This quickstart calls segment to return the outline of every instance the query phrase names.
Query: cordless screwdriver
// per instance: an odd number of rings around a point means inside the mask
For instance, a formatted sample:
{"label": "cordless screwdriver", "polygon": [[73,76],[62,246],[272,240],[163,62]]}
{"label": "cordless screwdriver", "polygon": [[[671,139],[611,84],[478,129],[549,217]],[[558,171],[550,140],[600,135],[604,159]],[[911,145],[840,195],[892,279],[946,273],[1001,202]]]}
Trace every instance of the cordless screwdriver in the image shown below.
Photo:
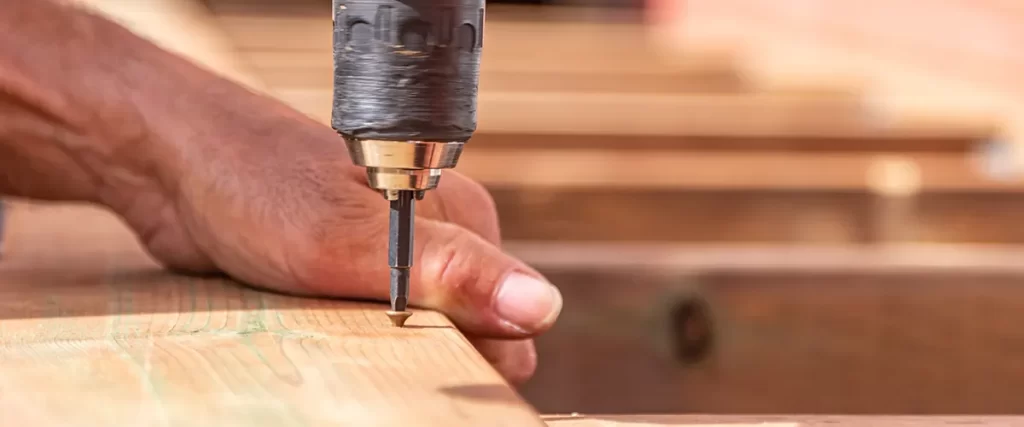
{"label": "cordless screwdriver", "polygon": [[343,138],[354,163],[366,168],[369,186],[381,193],[390,204],[388,259],[390,270],[390,310],[386,313],[395,326],[403,326],[411,313],[407,311],[413,253],[415,202],[423,199],[427,191],[437,187],[443,169],[454,168],[464,147],[476,129],[477,97],[485,7],[484,0],[333,0],[334,89],[332,111],[332,126]]}

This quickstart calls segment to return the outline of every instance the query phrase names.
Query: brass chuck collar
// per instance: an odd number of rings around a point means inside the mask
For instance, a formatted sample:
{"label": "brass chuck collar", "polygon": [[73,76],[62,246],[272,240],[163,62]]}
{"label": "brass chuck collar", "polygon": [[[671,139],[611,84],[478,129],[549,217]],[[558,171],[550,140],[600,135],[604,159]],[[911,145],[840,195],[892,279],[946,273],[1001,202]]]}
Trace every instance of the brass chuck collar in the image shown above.
{"label": "brass chuck collar", "polygon": [[418,199],[422,198],[426,190],[434,189],[438,184],[443,169],[450,169],[455,167],[464,146],[464,142],[395,141],[387,140],[359,139],[345,136],[345,141],[354,164],[365,167],[370,187],[380,191],[389,200],[397,200],[399,191],[415,191]]}

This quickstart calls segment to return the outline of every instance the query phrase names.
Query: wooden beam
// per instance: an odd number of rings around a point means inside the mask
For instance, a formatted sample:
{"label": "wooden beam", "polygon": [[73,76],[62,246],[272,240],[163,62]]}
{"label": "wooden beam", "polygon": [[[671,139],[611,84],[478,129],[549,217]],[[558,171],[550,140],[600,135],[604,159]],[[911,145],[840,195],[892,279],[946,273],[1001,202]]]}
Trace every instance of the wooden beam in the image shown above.
{"label": "wooden beam", "polygon": [[[999,123],[1005,139],[1016,144],[1015,161],[1018,171],[1024,162],[1024,105],[1019,98],[1024,88],[1016,77],[1024,66],[1024,58],[1011,42],[1021,38],[1020,21],[1024,15],[1017,6],[958,1],[940,1],[895,6],[883,1],[836,1],[823,4],[801,0],[771,1],[759,0],[687,1],[685,12],[679,14],[680,22],[666,23],[665,34],[675,32],[674,45],[678,54],[710,44],[724,43],[742,48],[745,75],[758,85],[777,87],[816,81],[823,84],[853,77],[863,82],[863,92],[873,107],[883,115],[909,121],[938,123],[947,119],[982,118]],[[918,13],[923,6],[930,11],[924,15]],[[671,50],[674,43],[665,43]]]}
{"label": "wooden beam", "polygon": [[[870,191],[873,187],[873,173],[879,163],[886,163],[892,156],[868,154],[826,153],[773,153],[713,151],[688,152],[665,150],[576,150],[568,149],[536,150],[490,149],[482,145],[468,148],[459,162],[459,171],[489,186],[506,188],[587,189],[692,189]],[[896,157],[914,163],[920,171],[920,191],[1024,191],[1024,181],[1018,179],[1001,181],[986,177],[974,158],[962,155],[926,153]]]}
{"label": "wooden beam", "polygon": [[957,416],[928,417],[920,416],[746,416],[710,415],[591,415],[572,414],[568,415],[548,415],[544,417],[550,427],[733,427],[844,427],[869,425],[883,427],[913,427],[975,425],[980,426],[1002,426],[1017,425],[1024,422],[1024,417],[1006,416],[983,416],[979,417]]}
{"label": "wooden beam", "polygon": [[160,270],[141,250],[132,233],[110,214],[97,208],[17,204],[10,214],[7,252],[0,264],[0,391],[0,410],[9,424],[44,426],[129,425],[250,426],[318,425],[405,426],[491,425],[540,426],[539,418],[441,314],[421,311],[411,319],[412,328],[396,329],[382,315],[383,305],[300,298],[256,291],[222,279],[175,276]]}
{"label": "wooden beam", "polygon": [[[503,133],[606,134],[653,136],[686,135],[717,135],[739,137],[762,135],[804,136],[825,134],[834,135],[875,127],[857,102],[848,99],[808,94],[694,94],[690,95],[532,92],[481,92],[478,98],[479,132]],[[330,120],[332,94],[329,90],[317,89],[309,90],[278,88],[274,90],[281,100],[326,124]]]}
{"label": "wooden beam", "polygon": [[[959,120],[946,114],[941,122],[881,116],[861,98],[859,83],[830,80],[830,84],[789,85],[783,90],[760,91],[749,82],[734,53],[713,46],[690,48],[682,58],[661,56],[657,51],[657,37],[637,21],[593,20],[566,17],[562,8],[496,7],[489,10],[487,61],[482,64],[479,138],[523,135],[523,140],[542,141],[549,148],[564,148],[559,143],[616,139],[618,146],[674,144],[680,149],[710,143],[717,139],[725,149],[791,149],[817,151],[967,151],[976,143],[998,135],[999,129],[986,120],[967,117]],[[327,123],[330,113],[331,69],[329,27],[316,22],[326,13],[323,5],[261,3],[262,7],[240,7],[235,1],[211,1],[213,8],[243,55],[281,99],[314,118]]]}
{"label": "wooden beam", "polygon": [[[636,21],[567,19],[562,12],[547,15],[544,8],[495,7],[489,10],[487,59],[482,64],[482,92],[519,91],[533,83],[533,90],[538,91],[558,75],[589,76],[579,82],[568,79],[563,80],[571,93],[578,87],[614,87],[616,77],[619,85],[644,88],[647,81],[669,82],[676,76],[694,76],[710,90],[720,91],[729,86],[803,92],[844,89],[849,93],[861,93],[875,83],[871,75],[860,75],[839,67],[821,69],[822,61],[790,67],[780,60],[768,65],[809,78],[790,78],[783,83],[761,79],[762,74],[748,68],[750,55],[744,54],[742,39],[727,43],[698,32],[710,32],[708,22],[686,23],[682,26],[698,28],[692,31],[697,41],[687,44],[684,55],[666,55],[658,49],[663,37]],[[321,77],[303,80],[311,82],[327,78],[329,68],[330,26],[318,23],[328,11],[319,5],[313,13],[309,7],[277,5],[271,11],[214,6],[218,15],[244,55],[250,58],[258,69],[284,81],[293,81],[289,69]],[[962,97],[953,104],[945,103],[935,104],[930,96],[916,96],[917,103],[934,106],[927,115],[915,110],[902,117],[901,109],[887,115],[873,103],[864,107],[884,123],[905,123],[916,126],[946,127],[954,123],[989,125],[1000,118],[974,114],[977,110],[960,108]],[[677,81],[663,87],[690,90],[700,86]],[[886,85],[896,95],[907,93]],[[929,113],[942,120],[929,120]],[[736,115],[748,121],[750,116]],[[553,91],[551,98],[560,98]],[[744,120],[735,120],[741,127]]]}
{"label": "wooden beam", "polygon": [[676,272],[711,271],[804,272],[918,273],[983,273],[1024,275],[1024,266],[1018,261],[1024,258],[1024,245],[915,244],[836,245],[818,244],[692,244],[637,242],[565,242],[559,241],[537,242],[511,241],[503,244],[503,248],[534,267],[555,271],[598,269],[602,270],[651,269]]}
{"label": "wooden beam", "polygon": [[[998,131],[988,122],[967,117],[964,121],[946,117],[942,123],[905,122],[891,117],[881,117],[860,99],[856,85],[787,85],[787,89],[760,93],[746,81],[732,54],[711,48],[688,52],[683,60],[667,61],[652,52],[650,36],[640,24],[580,22],[551,23],[504,19],[502,9],[489,14],[487,61],[482,64],[480,110],[481,132],[557,132],[562,133],[664,135],[668,134],[746,136],[825,136],[873,134],[897,136],[907,130],[928,133],[972,134],[975,138],[986,138]],[[273,14],[221,8],[219,16],[242,54],[287,103],[325,122],[329,116],[331,82],[330,29],[316,23],[317,17],[289,14],[283,5]]]}
{"label": "wooden beam", "polygon": [[[876,219],[878,195],[856,190],[795,190],[763,188],[745,190],[741,189],[686,187],[676,189],[624,188],[506,188],[490,187],[498,211],[503,238],[507,241],[653,242],[698,243],[857,244],[879,242]],[[924,192],[914,197],[911,213],[914,224],[889,240],[902,243],[1024,244],[1024,228],[1020,227],[1017,213],[1024,209],[1024,202],[1019,191],[967,190],[943,192]]]}
{"label": "wooden beam", "polygon": [[[526,69],[535,71],[616,72],[649,72],[656,68],[678,69],[694,62],[686,61],[668,66],[659,66],[657,52],[647,46],[648,35],[643,25],[632,23],[615,24],[588,22],[543,22],[502,19],[504,8],[489,8],[484,36],[487,41],[486,54],[488,58],[482,65],[488,69],[511,71]],[[224,10],[213,6],[226,30],[235,38],[238,49],[248,52],[270,52],[288,49],[300,52],[331,51],[331,10],[328,2],[314,15],[295,15],[283,9],[291,8],[282,4],[280,12],[268,13],[246,10]]]}
{"label": "wooden beam", "polygon": [[[1015,391],[1024,386],[1024,370],[1016,363],[1024,337],[1019,328],[1024,310],[1024,275],[1010,252],[990,257],[998,248],[973,254],[969,250],[863,250],[864,258],[839,256],[833,247],[816,254],[812,250],[734,251],[709,249],[707,257],[696,248],[677,264],[640,261],[634,265],[604,265],[601,258],[580,268],[552,263],[537,268],[571,301],[552,330],[536,339],[540,364],[536,375],[520,392],[543,412],[731,414],[851,414],[864,415],[893,414],[1021,414],[1024,407]],[[639,252],[616,254],[635,260]]]}
{"label": "wooden beam", "polygon": [[508,133],[476,132],[471,140],[472,151],[495,149],[516,150],[556,149],[641,151],[686,151],[764,153],[768,152],[785,153],[881,153],[899,154],[922,153],[969,153],[978,151],[988,133],[983,129],[904,129],[844,131],[840,129],[821,129],[821,133],[816,135],[777,135],[765,134],[745,136],[703,135],[689,132],[677,135],[582,134],[542,133],[512,132]]}
{"label": "wooden beam", "polygon": [[77,0],[125,26],[138,35],[147,38],[164,48],[184,56],[217,73],[256,90],[265,90],[262,80],[250,70],[246,60],[236,54],[236,48],[232,40],[206,6],[198,0],[152,0],[141,2],[127,0]]}

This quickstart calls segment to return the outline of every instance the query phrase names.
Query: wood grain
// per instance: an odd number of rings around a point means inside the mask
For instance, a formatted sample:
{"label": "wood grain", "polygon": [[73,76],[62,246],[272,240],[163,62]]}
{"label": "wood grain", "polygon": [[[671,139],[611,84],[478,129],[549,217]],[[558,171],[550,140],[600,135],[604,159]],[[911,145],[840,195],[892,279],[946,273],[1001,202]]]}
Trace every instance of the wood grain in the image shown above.
{"label": "wood grain", "polygon": [[669,427],[673,426],[706,427],[824,427],[869,426],[892,427],[955,426],[967,425],[990,426],[1013,426],[1024,425],[1024,417],[995,416],[983,417],[948,416],[942,417],[824,416],[755,416],[663,415],[621,415],[617,416],[585,415],[550,415],[545,417],[549,427]]}
{"label": "wood grain", "polygon": [[592,264],[572,263],[565,247],[559,260],[542,253],[526,258],[560,288],[566,302],[558,323],[537,341],[540,363],[536,377],[522,389],[523,394],[542,412],[769,414],[917,414],[1023,414],[1024,406],[1016,391],[1024,386],[1024,371],[1017,362],[1024,337],[1019,327],[1024,309],[1024,273],[1019,262],[1021,250],[962,248],[806,248],[749,250],[693,246],[691,251],[651,248],[652,259],[642,258],[643,251],[618,249],[619,262],[604,264],[613,252],[579,250],[577,260],[594,255]]}
{"label": "wood grain", "polygon": [[6,425],[73,426],[98,425],[281,426],[301,425],[418,426],[483,425],[542,426],[536,415],[442,315],[421,311],[411,319],[412,328],[394,329],[382,314],[382,305],[299,298],[256,291],[223,279],[176,276],[161,271],[140,249],[133,236],[112,215],[91,207],[43,207],[19,204],[10,213],[6,254],[0,265],[0,412]]}

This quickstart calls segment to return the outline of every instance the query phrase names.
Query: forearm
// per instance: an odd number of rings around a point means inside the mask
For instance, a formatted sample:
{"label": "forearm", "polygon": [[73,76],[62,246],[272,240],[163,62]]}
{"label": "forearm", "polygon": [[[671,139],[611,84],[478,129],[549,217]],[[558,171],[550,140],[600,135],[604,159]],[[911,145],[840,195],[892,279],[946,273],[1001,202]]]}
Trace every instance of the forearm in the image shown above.
{"label": "forearm", "polygon": [[[126,78],[132,67],[132,58],[116,58],[115,52],[131,52],[130,38],[112,24],[82,11],[47,1],[5,2],[0,8],[0,67],[0,192],[23,196],[55,199],[96,200],[107,178],[103,172],[133,138],[137,144],[143,132],[139,116],[131,101],[131,80]],[[113,119],[123,125],[116,127],[107,125]],[[119,64],[128,70],[118,70]]]}

